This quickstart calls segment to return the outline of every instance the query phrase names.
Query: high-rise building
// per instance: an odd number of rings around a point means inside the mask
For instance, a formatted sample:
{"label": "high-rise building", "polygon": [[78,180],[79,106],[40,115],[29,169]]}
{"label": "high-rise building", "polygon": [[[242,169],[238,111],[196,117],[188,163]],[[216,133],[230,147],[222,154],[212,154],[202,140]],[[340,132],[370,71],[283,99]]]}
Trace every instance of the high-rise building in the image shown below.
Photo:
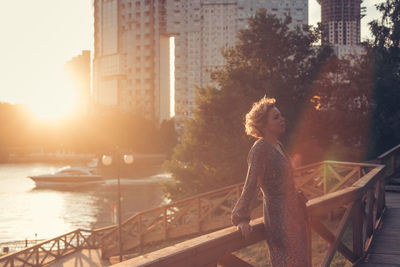
{"label": "high-rise building", "polygon": [[363,50],[360,46],[360,22],[363,15],[363,9],[361,6],[362,0],[317,0],[321,6],[322,39],[322,43],[332,45],[336,54],[340,57],[350,54],[359,53]]}
{"label": "high-rise building", "polygon": [[191,117],[194,106],[196,86],[206,86],[210,81],[209,72],[225,65],[221,52],[222,48],[235,45],[238,31],[248,26],[246,20],[262,8],[282,18],[286,14],[291,16],[293,25],[308,24],[308,0],[94,0],[95,21],[94,88],[96,103],[105,106],[115,106],[125,111],[136,110],[161,121],[174,115],[178,128],[182,128],[184,119]]}
{"label": "high-rise building", "polygon": [[163,30],[163,18],[165,13],[163,1],[147,0],[134,1],[130,0],[94,0],[95,31],[94,44],[93,79],[94,99],[96,105],[102,107],[115,107],[124,112],[137,111],[149,118],[157,118],[161,120],[169,117],[161,108],[166,105],[161,105],[160,101],[164,96],[164,92],[169,92],[169,73],[170,69],[169,58],[169,39]]}
{"label": "high-rise building", "polygon": [[91,51],[87,50],[83,50],[81,55],[77,55],[67,62],[65,63],[64,68],[69,75],[72,83],[73,88],[76,90],[76,94],[78,102],[78,112],[82,115],[86,115],[88,114],[91,102],[90,91],[90,78],[91,56]]}

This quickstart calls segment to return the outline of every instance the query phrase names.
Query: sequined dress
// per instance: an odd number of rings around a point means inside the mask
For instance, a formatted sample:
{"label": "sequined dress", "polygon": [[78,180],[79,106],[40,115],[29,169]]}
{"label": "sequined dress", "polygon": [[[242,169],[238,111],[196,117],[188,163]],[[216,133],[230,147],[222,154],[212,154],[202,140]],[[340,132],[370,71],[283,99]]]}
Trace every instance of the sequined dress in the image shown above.
{"label": "sequined dress", "polygon": [[275,267],[309,267],[306,224],[305,203],[299,200],[292,176],[292,171],[290,160],[287,155],[283,155],[274,147],[263,139],[260,139],[255,142],[248,155],[248,170],[245,184],[241,196],[232,212],[232,222],[235,226],[244,221],[250,222],[250,207],[258,192],[259,187],[263,194],[263,208],[266,239],[269,246],[271,264]]}

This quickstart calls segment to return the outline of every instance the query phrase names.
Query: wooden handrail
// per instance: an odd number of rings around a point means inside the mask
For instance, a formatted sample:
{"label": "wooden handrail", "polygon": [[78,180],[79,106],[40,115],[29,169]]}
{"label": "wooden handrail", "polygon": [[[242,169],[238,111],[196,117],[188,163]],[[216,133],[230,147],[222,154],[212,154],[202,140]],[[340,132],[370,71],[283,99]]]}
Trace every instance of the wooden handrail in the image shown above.
{"label": "wooden handrail", "polygon": [[387,178],[389,179],[397,172],[400,167],[400,144],[382,154],[377,158],[378,160],[381,164],[385,164],[387,167]]}
{"label": "wooden handrail", "polygon": [[0,258],[0,266],[6,267],[8,266],[12,267],[23,266],[33,266],[31,267],[42,266],[51,263],[62,257],[79,250],[83,248],[90,248],[94,245],[91,241],[92,231],[90,230],[77,229],[68,233],[46,240],[17,252],[10,253]]}
{"label": "wooden handrail", "polygon": [[[243,183],[240,183],[202,194],[166,205],[137,213],[122,224],[123,250],[131,253],[141,251],[145,245],[156,242],[165,241],[195,234],[199,234],[220,229],[231,225],[230,218],[230,212],[240,195]],[[375,164],[331,161],[326,161],[312,164],[295,169],[295,173],[297,186],[301,188],[309,198],[313,198],[318,197],[332,191],[340,190],[361,177],[361,168],[367,172],[378,165]],[[118,245],[118,232],[116,227],[102,237],[101,245],[103,258],[107,258],[115,255],[119,252]],[[256,214],[261,217],[262,206],[260,202]],[[326,171],[322,172],[325,167]]]}
{"label": "wooden handrail", "polygon": [[[335,252],[339,251],[350,261],[354,263],[364,257],[382,217],[384,208],[383,200],[384,196],[385,165],[367,164],[372,170],[359,179],[349,187],[312,199],[307,202],[307,209],[312,229],[329,242],[330,246],[321,265],[329,266]],[[231,253],[245,247],[256,243],[263,239],[264,233],[262,218],[251,221],[254,229],[248,240],[244,240],[235,227],[231,227],[186,241],[182,243],[131,259],[115,265],[117,267],[134,266],[138,267],[173,266],[214,266],[218,263],[224,267],[237,260]],[[344,214],[334,234],[320,221],[321,217],[336,209],[346,207]],[[344,245],[341,240],[346,226],[350,220],[353,225],[353,248],[351,249]],[[250,266],[246,262],[243,266]]]}
{"label": "wooden handrail", "polygon": [[[369,163],[340,162],[336,161],[326,161],[311,164],[295,169],[296,183],[309,196],[308,209],[314,225],[313,230],[318,229],[319,233],[325,228],[318,221],[320,217],[333,210],[354,203],[352,214],[353,223],[353,241],[354,247],[352,252],[334,238],[334,234],[325,231],[321,236],[330,242],[335,242],[335,248],[352,261],[356,258],[360,259],[365,253],[365,249],[371,242],[376,225],[380,222],[384,207],[384,181],[383,166]],[[139,237],[130,242],[132,248],[142,248],[145,244],[178,237],[187,229],[197,229],[192,234],[199,234],[225,227],[230,224],[229,214],[231,207],[239,197],[243,183],[240,183],[205,193],[160,207],[137,213],[123,223],[127,235]],[[0,258],[0,266],[42,266],[83,248],[111,247],[111,251],[115,249],[117,226],[113,225],[93,230],[85,230],[79,229],[57,237],[44,241],[20,251],[9,254]],[[399,145],[378,157],[379,161],[391,159],[391,172],[397,171],[396,156],[400,150]],[[219,261],[229,261],[233,256],[219,256]],[[329,192],[328,181],[333,184],[335,192]],[[219,220],[209,217],[214,214],[221,215]],[[361,224],[364,232],[359,232]],[[368,221],[367,227],[362,226]],[[371,212],[375,209],[375,213]]]}
{"label": "wooden handrail", "polygon": [[230,227],[212,233],[188,240],[178,244],[147,254],[113,265],[116,267],[130,267],[139,266],[143,267],[158,266],[168,267],[207,266],[208,264],[218,262],[222,255],[226,255],[255,243],[257,243],[263,240],[265,235],[264,226],[262,218],[259,218],[251,221],[252,231],[247,239],[244,239],[238,231],[236,227]]}
{"label": "wooden handrail", "polygon": [[393,153],[398,152],[400,151],[400,144],[398,144],[398,145],[387,151],[378,156],[377,159],[379,159],[379,160],[392,155]]}

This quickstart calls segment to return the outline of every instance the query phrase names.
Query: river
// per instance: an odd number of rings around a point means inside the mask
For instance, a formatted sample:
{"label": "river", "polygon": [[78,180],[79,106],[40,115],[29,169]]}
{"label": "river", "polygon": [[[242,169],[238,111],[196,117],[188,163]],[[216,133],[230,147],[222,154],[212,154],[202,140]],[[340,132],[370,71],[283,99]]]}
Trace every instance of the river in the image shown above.
{"label": "river", "polygon": [[[30,163],[28,164],[0,164],[0,245],[8,242],[20,240],[39,240],[51,238],[58,236],[78,228],[91,229],[110,225],[115,222],[114,209],[117,197],[116,179],[108,183],[83,187],[37,188],[35,184],[28,176],[53,172],[66,165],[54,164]],[[162,189],[159,181],[171,179],[166,173],[134,180],[121,179],[122,209],[122,218],[125,219],[137,212],[167,203],[162,194]]]}

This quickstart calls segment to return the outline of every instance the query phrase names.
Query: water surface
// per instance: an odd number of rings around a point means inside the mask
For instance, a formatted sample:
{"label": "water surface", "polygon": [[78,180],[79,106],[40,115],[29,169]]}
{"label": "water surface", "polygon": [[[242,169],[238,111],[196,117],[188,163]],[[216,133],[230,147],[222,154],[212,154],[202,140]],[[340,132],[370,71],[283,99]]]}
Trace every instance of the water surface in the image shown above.
{"label": "water surface", "polygon": [[[79,228],[90,229],[106,226],[114,223],[115,218],[114,214],[117,197],[117,184],[115,179],[102,184],[77,187],[57,187],[37,188],[35,184],[28,176],[53,172],[66,165],[31,163],[27,164],[0,164],[0,243],[19,240],[49,239]],[[158,206],[164,203],[161,187],[157,180],[169,179],[162,175],[155,177],[147,177],[137,180],[122,179],[122,217],[125,219],[139,211]]]}

